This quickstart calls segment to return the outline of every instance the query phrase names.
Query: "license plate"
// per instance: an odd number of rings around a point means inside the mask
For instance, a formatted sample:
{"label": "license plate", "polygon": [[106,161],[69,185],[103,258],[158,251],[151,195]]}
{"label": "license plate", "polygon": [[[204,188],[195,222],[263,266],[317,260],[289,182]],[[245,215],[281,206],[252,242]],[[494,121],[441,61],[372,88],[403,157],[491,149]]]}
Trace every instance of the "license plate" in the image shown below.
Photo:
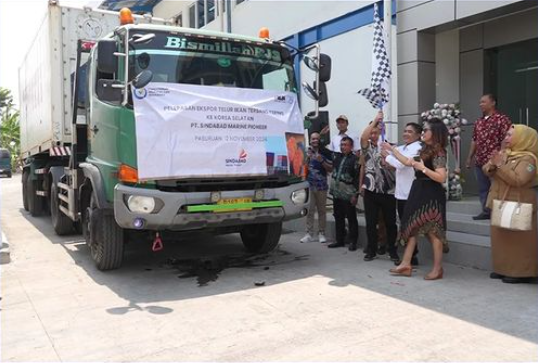
{"label": "license plate", "polygon": [[[231,198],[227,199],[222,199],[217,202],[218,205],[224,205],[229,206],[247,203],[251,203],[252,202],[252,198]],[[223,210],[217,210],[216,212],[240,211],[251,210],[251,208],[241,208],[239,205],[238,208],[231,208]]]}

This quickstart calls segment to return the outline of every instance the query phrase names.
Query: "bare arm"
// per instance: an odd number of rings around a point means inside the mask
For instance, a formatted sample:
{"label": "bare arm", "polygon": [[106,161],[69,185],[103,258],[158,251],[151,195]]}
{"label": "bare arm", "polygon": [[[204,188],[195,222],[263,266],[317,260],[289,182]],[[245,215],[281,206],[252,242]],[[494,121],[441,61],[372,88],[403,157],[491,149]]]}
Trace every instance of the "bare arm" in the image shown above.
{"label": "bare arm", "polygon": [[466,163],[467,170],[468,169],[471,167],[473,157],[475,156],[476,150],[476,145],[475,141],[471,141],[470,149],[469,153]]}
{"label": "bare arm", "polygon": [[379,125],[383,118],[383,112],[379,111],[374,119],[364,130],[361,136],[360,142],[361,146],[363,149],[368,147],[371,131]]}

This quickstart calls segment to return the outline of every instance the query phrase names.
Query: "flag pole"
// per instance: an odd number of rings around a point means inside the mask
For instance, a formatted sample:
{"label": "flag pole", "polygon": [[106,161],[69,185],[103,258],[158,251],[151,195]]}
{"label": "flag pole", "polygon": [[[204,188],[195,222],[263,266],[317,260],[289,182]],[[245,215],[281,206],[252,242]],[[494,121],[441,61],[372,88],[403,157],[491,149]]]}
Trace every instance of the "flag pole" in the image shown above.
{"label": "flag pole", "polygon": [[[385,46],[388,58],[390,61],[392,63],[392,0],[383,0],[384,10],[383,25],[384,31],[386,34],[386,42]],[[385,106],[385,119],[389,121],[393,121],[392,111],[392,107],[394,96],[393,89],[392,84],[393,86],[394,75],[390,78],[389,85],[389,94],[391,97],[389,101]],[[395,143],[394,138],[392,134],[392,123],[389,123],[388,132],[388,139]],[[392,70],[392,64],[390,65]]]}

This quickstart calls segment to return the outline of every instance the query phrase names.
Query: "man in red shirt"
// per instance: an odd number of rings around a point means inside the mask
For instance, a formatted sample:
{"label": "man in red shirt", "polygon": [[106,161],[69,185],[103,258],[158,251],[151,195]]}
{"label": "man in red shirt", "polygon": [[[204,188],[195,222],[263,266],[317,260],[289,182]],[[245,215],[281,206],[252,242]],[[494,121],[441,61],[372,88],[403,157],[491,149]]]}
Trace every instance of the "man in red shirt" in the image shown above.
{"label": "man in red shirt", "polygon": [[471,169],[472,160],[475,156],[475,171],[478,183],[480,199],[483,211],[472,219],[477,220],[485,220],[490,219],[490,210],[486,207],[486,203],[491,183],[489,178],[482,172],[482,166],[487,163],[495,152],[499,151],[506,134],[512,124],[509,117],[499,112],[496,107],[497,100],[493,94],[484,94],[480,100],[480,106],[483,116],[476,121],[474,125],[472,140],[469,154],[466,164],[467,169]]}

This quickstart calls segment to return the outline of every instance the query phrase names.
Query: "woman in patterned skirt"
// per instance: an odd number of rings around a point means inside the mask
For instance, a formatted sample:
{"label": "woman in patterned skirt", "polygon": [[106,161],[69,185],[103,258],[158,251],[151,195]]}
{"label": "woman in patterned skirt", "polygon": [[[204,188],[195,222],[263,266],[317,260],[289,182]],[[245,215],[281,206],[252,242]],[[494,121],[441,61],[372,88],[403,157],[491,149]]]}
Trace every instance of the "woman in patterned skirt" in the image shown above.
{"label": "woman in patterned skirt", "polygon": [[401,223],[401,240],[406,246],[401,263],[389,272],[396,275],[411,276],[412,270],[411,261],[418,235],[426,235],[432,244],[434,257],[433,269],[423,279],[428,280],[435,280],[443,278],[442,258],[443,252],[448,250],[446,239],[446,195],[444,187],[447,178],[446,155],[446,148],[448,140],[448,129],[439,119],[434,118],[428,121],[423,129],[422,139],[424,144],[419,156],[412,159],[406,157],[399,153],[396,147],[385,145],[384,148],[391,151],[396,158],[404,165],[411,166],[415,169],[415,179],[412,185]]}

